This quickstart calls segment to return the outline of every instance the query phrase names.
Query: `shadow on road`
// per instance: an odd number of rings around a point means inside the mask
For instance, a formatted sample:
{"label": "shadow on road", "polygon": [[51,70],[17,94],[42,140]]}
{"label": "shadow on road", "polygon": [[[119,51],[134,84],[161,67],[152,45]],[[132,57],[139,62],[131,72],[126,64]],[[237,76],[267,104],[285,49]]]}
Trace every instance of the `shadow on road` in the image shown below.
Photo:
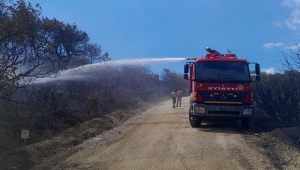
{"label": "shadow on road", "polygon": [[203,121],[198,129],[202,132],[206,132],[221,133],[238,134],[253,135],[254,133],[254,132],[252,128],[247,129],[243,129],[239,120],[230,120],[214,119],[216,120],[211,120]]}
{"label": "shadow on road", "polygon": [[121,126],[127,126],[142,125],[147,125],[147,124],[149,125],[154,124],[152,125],[167,124],[175,124],[173,125],[181,124],[188,125],[189,123],[185,121],[183,122],[184,121],[180,122],[176,122],[168,121],[170,122],[166,121],[161,121],[159,122],[149,122],[135,123],[131,123],[120,125]]}

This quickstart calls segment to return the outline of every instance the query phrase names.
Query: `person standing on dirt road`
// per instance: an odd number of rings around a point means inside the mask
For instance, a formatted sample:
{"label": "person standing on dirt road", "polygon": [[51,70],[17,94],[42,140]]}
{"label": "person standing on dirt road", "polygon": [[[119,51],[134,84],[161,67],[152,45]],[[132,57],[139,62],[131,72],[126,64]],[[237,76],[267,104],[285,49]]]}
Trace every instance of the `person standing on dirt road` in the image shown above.
{"label": "person standing on dirt road", "polygon": [[177,94],[175,89],[172,90],[174,91],[172,91],[170,96],[169,99],[173,98],[172,99],[173,105],[173,108],[175,108],[176,98]]}
{"label": "person standing on dirt road", "polygon": [[179,90],[177,92],[177,100],[176,107],[178,107],[178,103],[180,108],[181,106],[182,92],[180,87]]}

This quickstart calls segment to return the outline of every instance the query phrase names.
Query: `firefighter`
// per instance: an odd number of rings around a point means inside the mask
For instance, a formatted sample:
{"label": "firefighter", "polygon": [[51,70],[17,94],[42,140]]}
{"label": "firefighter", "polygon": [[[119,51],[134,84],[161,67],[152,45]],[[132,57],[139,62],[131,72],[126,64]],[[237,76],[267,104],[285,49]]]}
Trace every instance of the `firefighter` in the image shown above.
{"label": "firefighter", "polygon": [[182,92],[180,87],[179,90],[177,92],[177,100],[176,107],[178,107],[178,103],[180,108],[181,106]]}
{"label": "firefighter", "polygon": [[170,96],[169,99],[173,98],[172,99],[173,105],[173,108],[175,108],[176,98],[177,94],[175,89],[172,90],[174,91],[172,91]]}
{"label": "firefighter", "polygon": [[206,51],[211,54],[214,54],[212,53],[219,55],[220,53],[218,51],[210,49],[209,47],[206,47]]}

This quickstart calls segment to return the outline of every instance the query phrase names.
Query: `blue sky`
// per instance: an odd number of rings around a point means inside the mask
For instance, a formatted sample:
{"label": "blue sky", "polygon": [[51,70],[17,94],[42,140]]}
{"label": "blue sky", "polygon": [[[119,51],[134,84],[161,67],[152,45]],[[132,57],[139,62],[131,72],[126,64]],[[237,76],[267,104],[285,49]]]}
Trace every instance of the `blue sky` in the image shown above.
{"label": "blue sky", "polygon": [[[103,50],[108,52],[113,60],[140,58],[193,57],[200,57],[204,55],[206,46],[225,54],[228,48],[240,58],[245,58],[249,61],[260,63],[262,70],[269,72],[279,71],[283,67],[275,61],[281,60],[283,56],[278,51],[289,52],[289,49],[295,49],[295,45],[300,42],[300,0],[182,0],[25,0],[34,4],[40,4],[42,8],[42,15],[50,18],[54,17],[59,20],[68,23],[74,23],[80,28],[89,34],[91,42],[100,44]],[[183,66],[186,61],[164,64],[150,64],[151,67],[154,72],[160,74],[163,68],[167,68],[179,73],[183,73]]]}

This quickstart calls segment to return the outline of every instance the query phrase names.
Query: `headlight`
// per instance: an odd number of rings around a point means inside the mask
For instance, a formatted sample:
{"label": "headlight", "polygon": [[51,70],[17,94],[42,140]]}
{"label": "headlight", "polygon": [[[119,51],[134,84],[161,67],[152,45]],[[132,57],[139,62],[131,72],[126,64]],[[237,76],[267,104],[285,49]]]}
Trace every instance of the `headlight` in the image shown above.
{"label": "headlight", "polygon": [[199,107],[195,107],[195,113],[205,113],[205,108]]}
{"label": "headlight", "polygon": [[243,114],[246,115],[252,115],[252,109],[243,109]]}

